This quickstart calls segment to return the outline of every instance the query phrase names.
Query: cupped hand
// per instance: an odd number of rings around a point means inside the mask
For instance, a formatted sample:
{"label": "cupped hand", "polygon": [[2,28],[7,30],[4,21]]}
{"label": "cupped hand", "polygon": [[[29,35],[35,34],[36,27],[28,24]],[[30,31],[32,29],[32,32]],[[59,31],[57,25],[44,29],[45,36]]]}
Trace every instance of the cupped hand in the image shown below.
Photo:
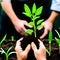
{"label": "cupped hand", "polygon": [[42,41],[39,40],[39,48],[38,50],[34,42],[31,43],[32,48],[34,52],[35,58],[38,60],[46,60],[46,49]]}
{"label": "cupped hand", "polygon": [[17,57],[18,60],[26,60],[27,59],[28,53],[29,52],[31,48],[30,44],[29,43],[24,51],[23,51],[21,46],[21,42],[19,42],[23,39],[21,37],[21,39],[17,41],[15,49]]}

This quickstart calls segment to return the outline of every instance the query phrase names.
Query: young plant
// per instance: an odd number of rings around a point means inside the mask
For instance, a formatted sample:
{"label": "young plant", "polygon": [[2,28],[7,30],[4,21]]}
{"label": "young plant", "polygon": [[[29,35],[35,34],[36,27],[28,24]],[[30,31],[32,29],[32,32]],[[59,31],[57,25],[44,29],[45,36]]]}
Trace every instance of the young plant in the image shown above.
{"label": "young plant", "polygon": [[46,51],[50,57],[51,55],[51,45],[53,37],[52,30],[50,30],[49,33],[48,41],[49,45],[49,51],[47,48]]}
{"label": "young plant", "polygon": [[3,53],[6,57],[6,60],[8,60],[8,57],[12,54],[17,52],[10,52],[10,50],[11,50],[13,46],[12,46],[8,48],[7,52],[2,48],[0,48],[0,51],[2,55]]}
{"label": "young plant", "polygon": [[7,35],[6,33],[0,42],[0,47],[5,40],[6,40]]}
{"label": "young plant", "polygon": [[[34,33],[35,38],[36,36],[36,30],[40,28],[44,28],[42,27],[44,26],[40,25],[43,21],[45,19],[40,19],[38,20],[36,19],[40,18],[41,12],[42,14],[43,6],[41,6],[38,8],[37,9],[35,2],[32,7],[32,10],[30,10],[29,6],[26,4],[24,4],[24,8],[25,12],[23,12],[23,14],[32,19],[31,20],[29,23],[29,24],[33,26],[34,30],[30,29],[28,29],[27,28],[26,33],[30,34]],[[37,23],[36,21],[37,20]]]}
{"label": "young plant", "polygon": [[55,40],[59,47],[59,55],[60,53],[60,35],[58,31],[56,30],[55,30],[59,38],[59,39],[55,37]]}
{"label": "young plant", "polygon": [[13,42],[14,40],[14,36],[12,34],[11,39]]}

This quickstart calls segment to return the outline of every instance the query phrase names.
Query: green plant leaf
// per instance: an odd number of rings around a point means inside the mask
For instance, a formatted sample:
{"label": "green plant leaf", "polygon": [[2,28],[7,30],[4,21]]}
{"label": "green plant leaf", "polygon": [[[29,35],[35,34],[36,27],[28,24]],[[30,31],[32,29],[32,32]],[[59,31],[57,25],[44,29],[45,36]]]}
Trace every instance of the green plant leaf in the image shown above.
{"label": "green plant leaf", "polygon": [[30,35],[34,32],[33,31],[32,29],[27,29],[25,32]]}
{"label": "green plant leaf", "polygon": [[11,39],[13,42],[14,40],[14,36],[12,34]]}
{"label": "green plant leaf", "polygon": [[37,17],[32,18],[32,20],[35,20],[41,17],[39,16],[35,16]]}
{"label": "green plant leaf", "polygon": [[12,46],[8,48],[7,53],[9,53],[9,52],[12,48],[14,46]]}
{"label": "green plant leaf", "polygon": [[44,27],[42,25],[38,25],[37,28],[38,30],[40,28],[41,29]]}
{"label": "green plant leaf", "polygon": [[31,12],[31,11],[28,5],[26,4],[24,4],[24,8],[25,12],[29,14],[30,16]]}
{"label": "green plant leaf", "polygon": [[49,38],[48,39],[49,43],[51,43],[53,38],[52,30],[50,30],[49,33]]}
{"label": "green plant leaf", "polygon": [[29,22],[30,25],[34,26],[34,23],[33,22]]}
{"label": "green plant leaf", "polygon": [[55,30],[59,38],[60,38],[60,35],[58,31],[56,30]]}
{"label": "green plant leaf", "polygon": [[37,21],[37,25],[38,25],[42,23],[44,19],[39,20]]}
{"label": "green plant leaf", "polygon": [[32,13],[33,15],[36,11],[36,4],[34,2],[32,9]]}
{"label": "green plant leaf", "polygon": [[15,53],[16,55],[16,52],[14,51],[12,52],[10,52],[9,55],[10,57],[10,55]]}
{"label": "green plant leaf", "polygon": [[7,36],[7,35],[6,33],[0,42],[0,45],[4,42]]}
{"label": "green plant leaf", "polygon": [[42,5],[41,7],[40,7],[36,10],[35,15],[40,15],[42,13],[43,7]]}
{"label": "green plant leaf", "polygon": [[60,44],[60,39],[59,39],[55,37],[55,40],[58,45]]}
{"label": "green plant leaf", "polygon": [[51,55],[51,54],[48,50],[47,48],[46,51],[47,52],[50,57]]}
{"label": "green plant leaf", "polygon": [[31,17],[33,15],[23,12],[23,14],[27,16],[27,17]]}

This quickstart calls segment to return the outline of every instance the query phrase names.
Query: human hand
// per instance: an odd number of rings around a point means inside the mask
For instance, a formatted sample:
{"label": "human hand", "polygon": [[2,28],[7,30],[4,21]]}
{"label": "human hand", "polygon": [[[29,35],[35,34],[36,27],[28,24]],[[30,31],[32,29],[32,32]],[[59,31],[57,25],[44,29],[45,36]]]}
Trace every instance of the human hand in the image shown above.
{"label": "human hand", "polygon": [[32,48],[34,52],[35,58],[38,60],[46,60],[46,49],[44,45],[42,44],[44,43],[39,40],[39,48],[38,50],[34,42],[31,43]]}
{"label": "human hand", "polygon": [[44,28],[44,32],[40,37],[41,39],[45,37],[48,33],[51,29],[52,31],[53,23],[47,20],[41,24]]}
{"label": "human hand", "polygon": [[17,41],[15,49],[17,57],[18,60],[26,60],[27,56],[28,56],[28,52],[29,52],[31,48],[30,44],[28,44],[28,45],[24,51],[22,50],[21,46],[21,42],[19,42],[23,39],[21,37],[21,39]]}
{"label": "human hand", "polygon": [[26,28],[24,27],[26,26],[30,28],[32,28],[32,26],[27,23],[27,21],[22,20],[18,20],[16,21],[15,21],[14,25],[17,32],[18,32],[22,35],[27,35],[25,32]]}

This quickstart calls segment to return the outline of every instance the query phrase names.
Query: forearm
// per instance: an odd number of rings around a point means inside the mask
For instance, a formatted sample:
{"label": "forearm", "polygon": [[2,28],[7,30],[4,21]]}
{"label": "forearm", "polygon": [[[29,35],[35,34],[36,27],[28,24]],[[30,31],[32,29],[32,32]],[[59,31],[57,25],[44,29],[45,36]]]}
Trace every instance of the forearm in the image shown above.
{"label": "forearm", "polygon": [[9,17],[12,22],[14,23],[14,21],[18,20],[18,18],[14,12],[12,7],[11,2],[1,2],[2,7],[5,12]]}
{"label": "forearm", "polygon": [[50,16],[47,20],[48,21],[53,23],[55,19],[55,18],[60,14],[54,11],[53,10]]}

